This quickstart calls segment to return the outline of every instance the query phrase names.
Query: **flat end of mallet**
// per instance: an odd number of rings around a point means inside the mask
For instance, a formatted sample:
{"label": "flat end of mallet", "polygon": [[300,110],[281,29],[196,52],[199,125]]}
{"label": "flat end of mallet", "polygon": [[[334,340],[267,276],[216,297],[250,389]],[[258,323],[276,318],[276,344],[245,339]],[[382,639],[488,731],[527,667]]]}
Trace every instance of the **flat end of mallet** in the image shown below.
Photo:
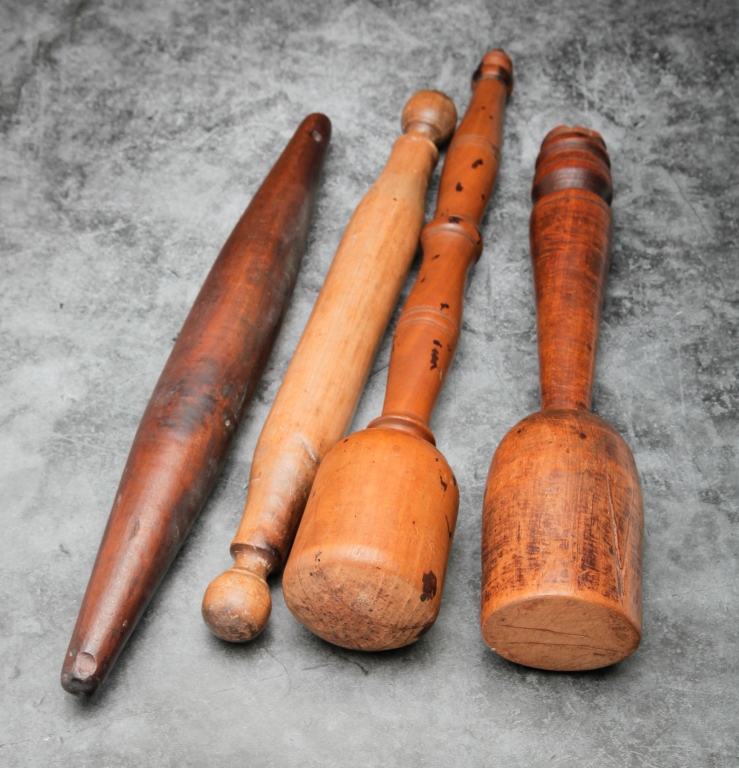
{"label": "flat end of mallet", "polygon": [[597,669],[619,662],[633,653],[639,645],[641,632],[627,612],[607,603],[582,596],[559,594],[535,594],[500,605],[495,611],[483,617],[481,629],[485,642],[494,652],[513,662],[538,669],[573,672]]}

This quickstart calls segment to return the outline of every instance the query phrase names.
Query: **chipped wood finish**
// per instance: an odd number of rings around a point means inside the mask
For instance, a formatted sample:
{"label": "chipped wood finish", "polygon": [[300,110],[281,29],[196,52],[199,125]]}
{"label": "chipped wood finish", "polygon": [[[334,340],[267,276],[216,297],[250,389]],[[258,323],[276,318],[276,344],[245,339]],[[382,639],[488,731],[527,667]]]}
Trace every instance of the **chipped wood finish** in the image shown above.
{"label": "chipped wood finish", "polygon": [[244,514],[231,547],[235,566],[216,578],[207,589],[201,606],[205,622],[218,637],[235,642],[248,641],[261,632],[269,618],[271,603],[266,577],[283,563],[292,542],[319,464],[332,446],[346,434],[373,361],[415,253],[423,219],[428,184],[438,160],[438,147],[448,140],[456,125],[456,110],[450,99],[437,91],[422,91],[413,96],[404,108],[401,121],[404,133],[396,140],[385,169],[354,212],[260,436],[253,459]]}
{"label": "chipped wood finish", "polygon": [[481,629],[486,643],[501,656],[528,666],[554,670],[584,670],[602,667],[623,659],[637,649],[641,634],[641,572],[643,529],[643,507],[638,475],[631,451],[618,433],[603,420],[590,412],[600,316],[608,268],[612,225],[610,165],[604,142],[597,133],[581,128],[559,127],[545,137],[537,164],[532,196],[535,204],[531,220],[531,243],[537,311],[542,409],[516,425],[505,437],[495,453],[488,478],[483,511]]}
{"label": "chipped wood finish", "polygon": [[265,366],[289,301],[304,251],[315,194],[331,132],[330,120],[316,113],[305,118],[244,213],[215,262],[185,322],[144,413],[123,474],[63,666],[61,683],[68,692],[81,696],[92,696],[108,673],[180,547],[215,483],[235,432]]}
{"label": "chipped wood finish", "polygon": [[432,627],[439,610],[460,497],[454,474],[436,445],[428,423],[456,348],[461,324],[464,289],[469,268],[481,255],[480,222],[497,177],[506,99],[512,88],[512,65],[505,52],[490,51],[473,77],[473,95],[465,116],[450,145],[444,167],[435,217],[422,231],[423,260],[419,275],[398,321],[390,364],[383,414],[331,450],[321,466],[283,576],[283,591],[288,607],[303,625],[324,639],[341,646],[362,650],[385,650],[413,643]]}

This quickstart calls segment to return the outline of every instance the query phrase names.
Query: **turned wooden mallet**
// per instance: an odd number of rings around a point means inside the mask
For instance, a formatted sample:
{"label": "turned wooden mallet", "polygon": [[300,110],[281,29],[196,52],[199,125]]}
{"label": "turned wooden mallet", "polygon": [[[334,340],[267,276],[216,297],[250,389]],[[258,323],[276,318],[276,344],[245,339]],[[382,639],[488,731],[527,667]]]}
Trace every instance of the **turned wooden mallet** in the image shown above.
{"label": "turned wooden mallet", "polygon": [[344,234],[310,318],[282,382],[255,449],[244,514],[231,547],[235,565],[212,581],[203,598],[202,611],[206,624],[218,637],[235,642],[249,641],[263,630],[272,609],[267,576],[281,566],[289,550],[319,464],[332,446],[346,434],[373,361],[415,253],[423,219],[428,184],[439,157],[438,147],[447,141],[456,124],[456,109],[450,99],[437,91],[423,91],[414,95],[404,107],[401,120],[403,133],[395,142],[384,170],[357,207]]}
{"label": "turned wooden mallet", "polygon": [[398,321],[390,363],[383,415],[335,446],[325,458],[319,470],[283,576],[283,592],[289,609],[304,626],[325,640],[349,648],[374,651],[395,648],[414,642],[432,626],[438,614],[460,498],[454,474],[436,445],[428,422],[454,355],[460,331],[464,290],[468,271],[483,250],[479,227],[497,176],[505,103],[513,85],[511,61],[502,50],[487,53],[473,79],[473,94],[468,110],[450,145],[444,165],[435,217],[422,232],[423,259],[418,277]]}
{"label": "turned wooden mallet", "polygon": [[504,658],[532,667],[569,671],[599,668],[621,660],[638,648],[641,632],[641,571],[643,528],[642,497],[634,459],[624,440],[608,423],[590,412],[600,317],[608,269],[612,223],[610,163],[604,142],[598,133],[582,128],[558,127],[545,137],[536,165],[530,232],[537,312],[542,410],[524,419],[507,434],[496,451],[489,473],[483,509],[481,629],[486,643]]}
{"label": "turned wooden mallet", "polygon": [[235,432],[265,366],[285,312],[305,248],[314,199],[332,129],[329,119],[316,113],[305,118],[254,197],[218,256],[181,330],[144,413],[127,460],[63,666],[61,684],[70,694],[91,696],[109,672],[175,556],[216,481]]}

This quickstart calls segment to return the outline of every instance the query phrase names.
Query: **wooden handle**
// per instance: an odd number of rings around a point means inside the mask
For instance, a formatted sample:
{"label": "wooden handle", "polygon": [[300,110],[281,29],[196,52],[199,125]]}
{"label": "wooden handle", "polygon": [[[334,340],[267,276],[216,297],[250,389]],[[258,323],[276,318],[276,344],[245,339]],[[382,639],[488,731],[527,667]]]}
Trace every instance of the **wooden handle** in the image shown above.
{"label": "wooden handle", "polygon": [[427,422],[456,347],[462,309],[463,290],[468,268],[480,256],[481,242],[478,228],[497,175],[505,102],[512,85],[512,63],[502,51],[488,52],[473,82],[473,94],[468,110],[450,146],[443,170],[436,216],[422,234],[424,257],[419,276],[400,317],[394,343],[383,415],[333,447],[320,466],[282,580],[284,600],[296,619],[321,638],[344,647],[370,651],[387,650],[415,642],[432,627],[439,611],[459,503],[459,491],[451,467],[436,446]]}
{"label": "wooden handle", "polygon": [[441,178],[435,217],[424,229],[421,236],[423,259],[419,275],[398,321],[390,363],[386,396],[382,416],[371,422],[370,427],[390,427],[408,431],[435,444],[429,425],[431,415],[456,349],[461,325],[464,289],[469,268],[481,256],[482,242],[479,227],[497,177],[506,100],[513,87],[512,63],[502,50],[493,50],[486,54],[473,79],[473,95],[465,115],[448,149]]}
{"label": "wooden handle", "polygon": [[603,140],[597,133],[583,128],[559,127],[550,132],[544,141],[537,161],[532,197],[535,204],[531,219],[530,231],[537,311],[542,409],[590,410],[601,312],[609,263],[612,220],[610,205],[612,191],[609,160]]}
{"label": "wooden handle", "polygon": [[448,140],[456,123],[456,109],[449,98],[435,91],[423,91],[413,96],[404,109],[402,119],[404,134],[396,140],[386,166],[353,214],[258,441],[252,464],[245,510],[231,548],[236,565],[212,581],[205,594],[202,607],[204,621],[217,636],[230,641],[248,641],[257,635],[267,623],[272,606],[266,576],[282,564],[291,544],[318,466],[327,452],[347,431],[377,350],[415,252],[423,220],[427,186],[438,159],[437,146]]}
{"label": "wooden handle", "polygon": [[641,633],[641,568],[643,533],[643,507],[638,475],[632,453],[617,431],[597,415],[589,413],[600,315],[608,265],[611,229],[609,160],[601,136],[587,129],[560,127],[546,136],[538,159],[533,190],[534,208],[531,221],[531,241],[537,308],[543,409],[511,428],[495,452],[488,477],[483,510],[481,632],[490,648],[510,660],[537,668],[572,671],[599,668],[621,660],[637,649]]}
{"label": "wooden handle", "polygon": [[263,370],[290,297],[304,249],[317,185],[331,132],[330,120],[321,114],[306,117],[258,191],[217,258],[185,322],[144,413],[125,468],[64,663],[61,679],[64,689],[79,696],[91,696],[104,679],[138,621],[202,507],[220,471],[230,443]]}

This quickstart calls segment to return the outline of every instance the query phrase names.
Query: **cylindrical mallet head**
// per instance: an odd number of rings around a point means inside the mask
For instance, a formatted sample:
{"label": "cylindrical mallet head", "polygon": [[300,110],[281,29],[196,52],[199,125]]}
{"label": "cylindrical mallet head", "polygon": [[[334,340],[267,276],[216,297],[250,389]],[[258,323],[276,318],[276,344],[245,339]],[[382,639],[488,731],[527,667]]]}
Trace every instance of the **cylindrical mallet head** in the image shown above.
{"label": "cylindrical mallet head", "polygon": [[611,191],[610,166],[604,142],[598,134],[587,129],[558,127],[542,143],[532,194],[535,204],[531,222],[531,247],[537,303],[542,409],[513,427],[497,449],[489,473],[483,512],[482,561],[483,566],[481,631],[487,644],[505,658],[528,666],[554,670],[587,670],[612,664],[631,654],[639,644],[641,632],[641,568],[643,525],[642,499],[637,471],[629,447],[609,424],[589,412],[591,399],[600,314],[609,260],[611,224]]}
{"label": "cylindrical mallet head", "polygon": [[454,474],[443,456],[431,442],[397,429],[369,428],[351,435],[331,449],[321,465],[283,577],[283,590],[286,602],[296,618],[316,635],[339,646],[360,650],[379,651],[404,646],[420,638],[433,625],[440,608],[449,548],[456,521],[459,495]]}

